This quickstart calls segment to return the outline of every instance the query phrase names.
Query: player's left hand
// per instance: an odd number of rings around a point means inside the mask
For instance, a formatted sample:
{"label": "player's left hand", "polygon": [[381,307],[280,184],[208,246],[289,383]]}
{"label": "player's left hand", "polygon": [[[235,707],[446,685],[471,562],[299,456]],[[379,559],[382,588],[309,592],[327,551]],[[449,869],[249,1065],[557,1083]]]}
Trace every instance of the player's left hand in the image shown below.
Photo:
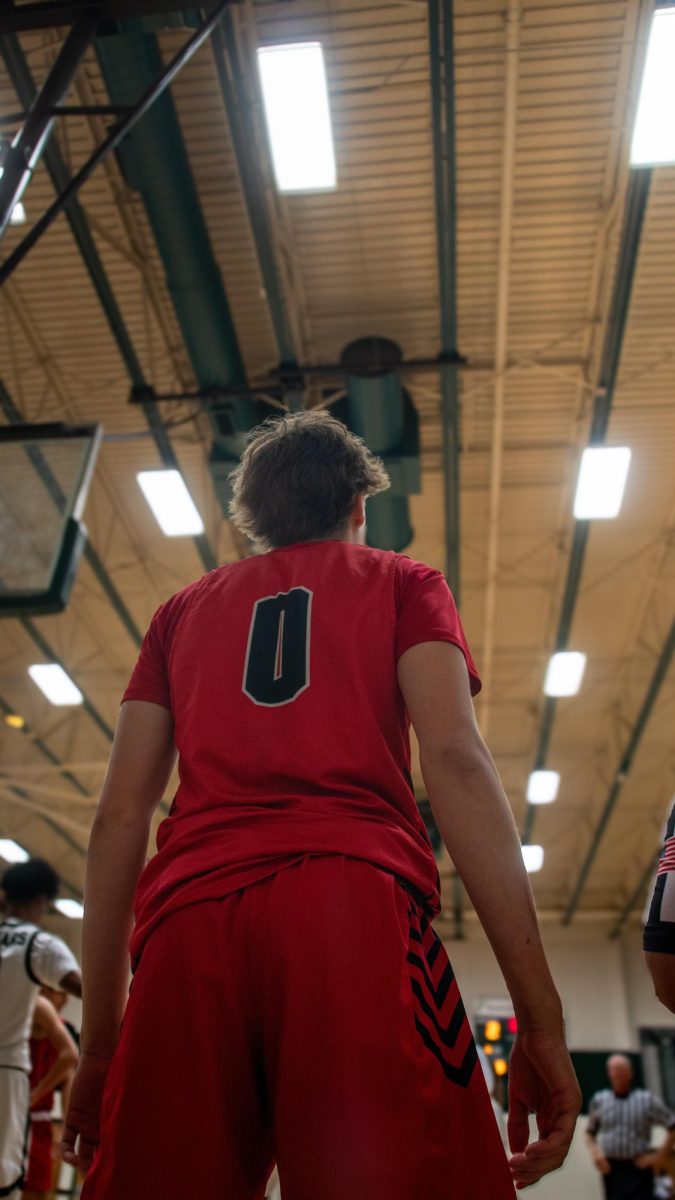
{"label": "player's left hand", "polygon": [[[581,1105],[581,1095],[561,1029],[546,1031],[519,1030],[510,1058],[508,1135],[512,1154],[509,1163],[515,1186],[519,1190],[535,1183],[546,1174],[559,1168],[567,1155]],[[539,1139],[529,1144],[529,1112],[536,1114]]]}
{"label": "player's left hand", "polygon": [[61,1143],[61,1153],[64,1161],[86,1173],[91,1165],[99,1140],[101,1104],[111,1058],[87,1052],[82,1052],[73,1083]]}

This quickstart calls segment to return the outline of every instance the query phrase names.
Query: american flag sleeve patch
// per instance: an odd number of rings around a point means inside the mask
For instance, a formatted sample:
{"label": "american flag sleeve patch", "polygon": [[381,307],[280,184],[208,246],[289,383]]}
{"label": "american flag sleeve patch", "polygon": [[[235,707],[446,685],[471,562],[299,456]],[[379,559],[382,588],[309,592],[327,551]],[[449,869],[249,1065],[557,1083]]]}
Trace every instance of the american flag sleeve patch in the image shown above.
{"label": "american flag sleeve patch", "polygon": [[645,950],[649,952],[675,954],[675,804],[667,824],[665,841],[657,867],[656,878],[653,889],[647,922],[644,929],[643,945]]}
{"label": "american flag sleeve patch", "polygon": [[662,853],[658,864],[657,875],[661,875],[675,870],[675,837],[671,836],[666,839]]}

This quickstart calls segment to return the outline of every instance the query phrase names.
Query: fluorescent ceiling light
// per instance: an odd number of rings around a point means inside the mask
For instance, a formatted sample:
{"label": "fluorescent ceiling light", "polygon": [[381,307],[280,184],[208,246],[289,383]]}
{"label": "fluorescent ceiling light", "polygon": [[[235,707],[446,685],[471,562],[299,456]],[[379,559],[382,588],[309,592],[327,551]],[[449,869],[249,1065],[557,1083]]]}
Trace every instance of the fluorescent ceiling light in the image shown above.
{"label": "fluorescent ceiling light", "polygon": [[[11,225],[20,225],[26,223],[27,218],[25,208],[22,202],[20,201],[15,204],[9,221]],[[0,180],[4,173],[4,167],[0,167]]]}
{"label": "fluorescent ceiling light", "polygon": [[544,685],[544,691],[546,695],[559,697],[575,695],[579,690],[586,665],[586,655],[578,652],[558,652],[550,658]]}
{"label": "fluorescent ceiling light", "polygon": [[542,846],[534,844],[521,845],[523,859],[527,873],[536,873],[542,868],[544,860],[544,850]]}
{"label": "fluorescent ceiling light", "polygon": [[84,914],[84,910],[83,905],[74,899],[65,898],[63,899],[57,899],[54,903],[54,907],[63,915],[72,919],[81,919]]}
{"label": "fluorescent ceiling light", "polygon": [[18,843],[10,839],[0,839],[0,856],[5,862],[14,863],[27,862],[30,856]]}
{"label": "fluorescent ceiling light", "polygon": [[171,537],[197,535],[204,532],[204,525],[180,472],[174,469],[139,472],[137,476],[138,482],[159,525],[165,535]]}
{"label": "fluorescent ceiling light", "polygon": [[675,6],[654,11],[646,57],[629,161],[632,166],[650,166],[675,163],[675,21]]}
{"label": "fluorescent ceiling light", "polygon": [[534,804],[547,804],[555,801],[559,790],[560,776],[558,772],[550,770],[534,770],[529,777],[526,796],[529,803]]}
{"label": "fluorescent ceiling light", "polygon": [[334,189],[336,185],[336,169],[326,75],[322,45],[316,41],[297,44],[275,45],[258,49],[258,60],[264,106],[273,164],[278,189],[282,192],[306,192]]}
{"label": "fluorescent ceiling light", "polygon": [[80,705],[83,701],[83,696],[81,692],[59,664],[36,664],[28,668],[29,675],[51,703],[57,706]]}
{"label": "fluorescent ceiling light", "polygon": [[19,714],[12,712],[10,712],[4,715],[4,722],[11,728],[16,730],[20,730],[24,729],[26,723],[24,717]]}
{"label": "fluorescent ceiling light", "polygon": [[583,452],[574,504],[574,516],[578,519],[611,519],[616,517],[620,510],[627,479],[631,457],[631,450],[626,447],[589,447]]}

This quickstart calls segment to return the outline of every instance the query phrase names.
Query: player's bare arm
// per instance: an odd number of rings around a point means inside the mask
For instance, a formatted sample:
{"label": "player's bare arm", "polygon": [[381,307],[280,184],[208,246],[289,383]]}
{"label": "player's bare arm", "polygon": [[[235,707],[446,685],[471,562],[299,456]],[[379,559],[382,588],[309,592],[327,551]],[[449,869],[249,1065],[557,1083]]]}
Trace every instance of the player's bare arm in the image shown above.
{"label": "player's bare arm", "polygon": [[[122,707],[108,770],[90,839],[85,888],[85,910],[82,946],[83,996],[82,1057],[73,1086],[63,1139],[63,1153],[65,1160],[87,1169],[98,1138],[98,1114],[107,1068],[117,1042],[128,990],[128,942],[132,927],[134,890],[145,861],[152,814],[163,794],[175,760],[172,716],[167,708],[145,701],[129,701]],[[79,1155],[74,1152],[77,1135],[81,1137]]]}
{"label": "player's bare arm", "polygon": [[37,1038],[47,1038],[57,1051],[58,1056],[49,1070],[36,1086],[31,1095],[31,1104],[34,1104],[70,1078],[78,1064],[78,1050],[72,1038],[61,1022],[56,1011],[49,1001],[43,997],[38,997],[33,1018],[33,1036]]}
{"label": "player's bare arm", "polygon": [[81,998],[82,994],[82,979],[80,971],[70,971],[60,980],[59,989],[76,998]]}
{"label": "player's bare arm", "polygon": [[[526,1187],[563,1163],[573,1134],[581,1097],[565,1043],[561,1006],[544,954],[532,895],[513,818],[491,756],[476,725],[463,654],[454,644],[433,642],[412,646],[399,659],[399,683],[419,741],[422,772],[436,823],[490,941],[514,1004],[519,1033],[511,1060],[509,1127],[512,1170],[517,1187]],[[541,1138],[529,1146],[528,1111],[537,1112]]]}
{"label": "player's bare arm", "polygon": [[644,957],[654,985],[655,994],[661,1003],[672,1012],[675,1012],[675,954],[647,951]]}

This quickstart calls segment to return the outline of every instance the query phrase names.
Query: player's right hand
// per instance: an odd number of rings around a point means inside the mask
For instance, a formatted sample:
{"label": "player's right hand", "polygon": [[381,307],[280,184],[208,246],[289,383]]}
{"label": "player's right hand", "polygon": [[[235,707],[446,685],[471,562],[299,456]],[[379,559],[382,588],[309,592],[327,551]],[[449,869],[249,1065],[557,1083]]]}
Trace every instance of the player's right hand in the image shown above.
{"label": "player's right hand", "polygon": [[[535,1183],[546,1174],[559,1168],[565,1160],[574,1132],[581,1105],[581,1095],[565,1041],[563,1027],[558,1030],[519,1031],[510,1058],[508,1135],[512,1156],[509,1163],[516,1188],[521,1189]],[[539,1139],[529,1144],[529,1113],[536,1114]]]}
{"label": "player's right hand", "polygon": [[61,1143],[61,1153],[64,1161],[85,1173],[90,1167],[99,1142],[100,1130],[100,1113],[102,1100],[111,1058],[83,1051],[73,1082]]}

